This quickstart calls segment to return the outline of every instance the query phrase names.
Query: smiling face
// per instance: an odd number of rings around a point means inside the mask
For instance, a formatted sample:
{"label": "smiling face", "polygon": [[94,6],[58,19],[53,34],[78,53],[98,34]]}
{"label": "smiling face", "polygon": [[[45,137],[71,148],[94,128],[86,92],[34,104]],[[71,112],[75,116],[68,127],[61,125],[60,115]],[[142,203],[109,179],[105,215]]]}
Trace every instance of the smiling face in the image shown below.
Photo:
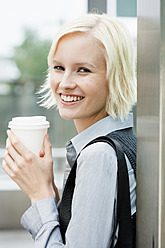
{"label": "smiling face", "polygon": [[60,39],[53,61],[51,75],[51,85],[59,110],[61,117],[65,119],[73,119],[79,133],[107,115],[105,111],[106,102],[108,91],[106,81],[106,64],[103,50],[96,39],[91,35],[86,33],[82,33],[77,33],[66,35]]}

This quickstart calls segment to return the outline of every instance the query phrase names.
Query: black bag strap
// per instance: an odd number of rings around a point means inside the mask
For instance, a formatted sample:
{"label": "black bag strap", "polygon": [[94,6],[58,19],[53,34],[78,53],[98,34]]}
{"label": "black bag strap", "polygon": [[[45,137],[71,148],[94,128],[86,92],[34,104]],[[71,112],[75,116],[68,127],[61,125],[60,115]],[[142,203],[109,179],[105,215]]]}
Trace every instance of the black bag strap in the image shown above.
{"label": "black bag strap", "polygon": [[[105,142],[112,146],[116,152],[118,168],[117,177],[118,182],[117,205],[117,222],[119,225],[119,232],[118,239],[117,243],[115,247],[117,248],[121,247],[122,248],[132,248],[132,230],[131,211],[130,198],[129,181],[127,167],[124,154],[121,145],[115,140],[106,136],[100,136],[87,144],[83,149],[92,144],[98,142]],[[59,208],[60,224],[61,234],[65,244],[65,233],[68,225],[71,218],[71,211],[72,199],[74,191],[77,163],[77,158],[74,165],[72,168],[67,180],[63,193],[61,202]],[[113,247],[114,240],[113,240],[111,248]]]}

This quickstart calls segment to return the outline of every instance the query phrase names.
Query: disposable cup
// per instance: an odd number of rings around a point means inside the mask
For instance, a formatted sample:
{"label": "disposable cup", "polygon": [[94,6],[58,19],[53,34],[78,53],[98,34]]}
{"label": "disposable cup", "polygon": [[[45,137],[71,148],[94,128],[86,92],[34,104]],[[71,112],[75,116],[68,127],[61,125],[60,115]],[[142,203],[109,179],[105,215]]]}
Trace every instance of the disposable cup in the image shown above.
{"label": "disposable cup", "polygon": [[8,126],[15,134],[24,145],[35,154],[38,156],[43,144],[43,141],[44,137],[47,132],[48,128],[50,127],[50,123],[47,121],[45,116],[30,116],[28,117],[15,117],[11,119],[13,120],[9,122]]}

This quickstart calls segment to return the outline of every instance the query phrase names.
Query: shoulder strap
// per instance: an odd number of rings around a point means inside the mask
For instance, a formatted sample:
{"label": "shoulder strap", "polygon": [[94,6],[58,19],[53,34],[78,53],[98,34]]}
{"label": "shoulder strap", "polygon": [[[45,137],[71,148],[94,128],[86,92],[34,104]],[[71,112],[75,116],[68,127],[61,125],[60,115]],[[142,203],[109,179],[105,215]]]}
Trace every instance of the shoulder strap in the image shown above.
{"label": "shoulder strap", "polygon": [[[118,183],[117,206],[117,221],[119,224],[119,233],[117,245],[116,247],[128,248],[132,248],[132,230],[131,213],[130,198],[129,181],[127,167],[123,151],[121,145],[117,141],[112,139],[105,136],[101,136],[93,140],[86,145],[83,149],[92,144],[98,142],[105,142],[112,146],[116,153],[118,165],[118,171],[117,175]],[[71,209],[72,199],[74,191],[77,163],[77,158],[75,163],[70,173],[64,189],[61,202],[59,208],[60,224],[61,234],[65,244],[65,233],[68,225],[71,218]]]}
{"label": "shoulder strap", "polygon": [[134,171],[135,179],[136,177],[136,142],[136,137],[133,131],[132,127],[130,128],[128,128],[114,131],[106,135],[114,140],[118,141],[118,142],[122,147],[124,153],[127,157],[129,160]]}

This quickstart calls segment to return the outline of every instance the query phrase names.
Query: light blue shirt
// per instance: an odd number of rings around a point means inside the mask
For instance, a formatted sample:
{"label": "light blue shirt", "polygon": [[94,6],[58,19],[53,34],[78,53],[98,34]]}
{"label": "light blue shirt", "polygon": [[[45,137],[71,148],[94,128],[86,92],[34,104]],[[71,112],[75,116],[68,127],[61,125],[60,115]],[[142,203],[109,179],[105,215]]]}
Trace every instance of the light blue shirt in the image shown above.
{"label": "light blue shirt", "polygon": [[[66,245],[63,244],[59,226],[59,216],[56,201],[54,198],[48,198],[37,202],[30,207],[24,214],[21,219],[21,225],[31,233],[34,240],[36,248],[56,248],[60,247],[79,248],[110,248],[111,240],[114,224],[116,220],[116,205],[115,205],[117,194],[117,161],[114,149],[106,143],[99,142],[91,145],[82,151],[77,161],[76,183],[72,203],[72,216],[66,232]],[[76,156],[88,142],[99,136],[105,135],[116,130],[127,128],[133,126],[133,118],[132,114],[129,114],[127,119],[121,122],[120,118],[113,119],[109,116],[99,121],[75,137],[69,142],[67,144],[67,158],[71,168],[72,166],[75,160]],[[133,170],[127,157],[126,158],[129,176],[130,189],[131,209],[132,214],[136,213],[136,208],[135,204],[136,200],[136,195],[135,191],[136,187],[136,183]],[[64,184],[68,175],[70,168],[67,166],[65,175]]]}

